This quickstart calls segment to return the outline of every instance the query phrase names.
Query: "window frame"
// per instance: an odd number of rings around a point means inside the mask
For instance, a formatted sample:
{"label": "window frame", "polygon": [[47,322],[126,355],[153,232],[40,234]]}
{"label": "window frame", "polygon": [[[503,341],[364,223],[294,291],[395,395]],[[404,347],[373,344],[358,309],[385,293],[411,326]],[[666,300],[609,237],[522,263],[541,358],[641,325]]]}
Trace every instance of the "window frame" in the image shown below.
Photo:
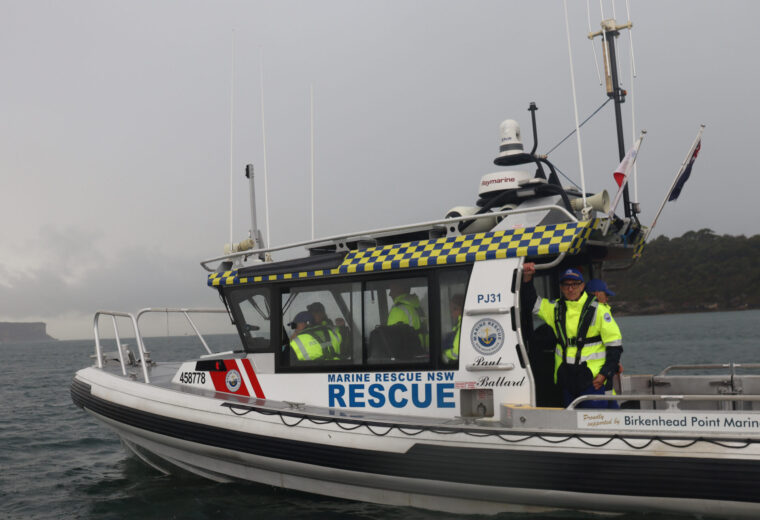
{"label": "window frame", "polygon": [[[281,320],[281,313],[279,305],[275,308],[272,304],[273,287],[269,284],[251,284],[225,288],[220,291],[231,316],[241,342],[242,349],[233,352],[244,352],[247,354],[269,353],[273,351],[273,345],[274,331],[277,330],[276,326]],[[270,327],[269,334],[269,346],[264,348],[252,348],[249,350],[247,341],[243,329],[243,325],[246,321],[239,301],[236,305],[232,301],[232,296],[235,292],[254,291],[257,289],[268,291],[268,299],[270,316],[269,323]]]}
{"label": "window frame", "polygon": [[[466,272],[467,283],[465,289],[466,296],[471,279],[473,264],[458,264],[451,266],[427,267],[423,269],[413,269],[356,274],[345,276],[334,276],[304,280],[280,280],[271,282],[224,288],[222,292],[234,321],[243,346],[246,344],[240,326],[246,320],[240,320],[240,307],[231,303],[230,295],[235,291],[256,287],[268,288],[271,308],[270,331],[270,344],[268,348],[246,353],[273,353],[275,357],[274,369],[276,373],[345,373],[368,372],[458,370],[459,364],[445,364],[441,358],[443,342],[441,307],[441,273],[459,270]],[[301,288],[360,283],[361,301],[361,316],[353,316],[354,320],[358,318],[361,326],[361,362],[357,363],[338,360],[334,363],[330,362],[322,362],[310,367],[308,363],[291,365],[289,348],[282,352],[284,326],[282,312],[282,296],[294,288]],[[367,283],[414,278],[424,278],[427,283],[427,308],[429,340],[429,359],[424,363],[367,364],[368,344],[364,329],[365,315],[364,295]]]}

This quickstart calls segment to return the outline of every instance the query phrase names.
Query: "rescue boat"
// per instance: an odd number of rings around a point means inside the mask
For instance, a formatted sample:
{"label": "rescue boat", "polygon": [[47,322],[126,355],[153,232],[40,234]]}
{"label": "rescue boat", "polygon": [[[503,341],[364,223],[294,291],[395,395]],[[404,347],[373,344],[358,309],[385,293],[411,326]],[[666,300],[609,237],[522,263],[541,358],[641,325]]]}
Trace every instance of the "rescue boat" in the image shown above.
{"label": "rescue boat", "polygon": [[[587,395],[562,408],[553,383],[555,340],[543,334],[521,292],[523,264],[536,262],[535,285],[543,296],[556,299],[559,275],[571,267],[598,278],[604,269],[627,267],[643,252],[647,230],[636,217],[636,207],[625,198],[624,215],[611,214],[607,193],[589,194],[563,187],[550,160],[524,148],[516,122],[503,122],[497,172],[482,176],[476,205],[453,208],[440,220],[354,233],[274,248],[261,247],[258,238],[225,255],[204,261],[210,287],[221,295],[225,308],[206,310],[230,314],[241,343],[233,352],[212,352],[191,318],[192,309],[145,309],[134,314],[100,310],[94,317],[95,365],[77,371],[70,389],[74,403],[115,431],[128,451],[163,473],[186,471],[220,482],[241,480],[355,500],[461,513],[533,512],[562,509],[602,512],[652,511],[753,518],[760,516],[760,375],[740,375],[735,364],[695,368],[725,368],[731,375],[687,375],[681,366],[668,367],[656,375],[621,375],[617,393],[592,398],[618,402],[621,409],[579,409]],[[151,360],[140,331],[140,317],[152,311],[184,313],[198,333],[206,352],[183,361],[158,363]],[[103,353],[99,320],[108,317],[129,319],[135,332],[136,353],[120,347],[113,356]],[[271,253],[304,247],[308,254],[295,260],[271,261]],[[607,25],[606,44],[613,44],[619,26]],[[391,315],[400,307],[406,318],[396,320]],[[622,95],[614,85],[612,94],[618,104]]]}

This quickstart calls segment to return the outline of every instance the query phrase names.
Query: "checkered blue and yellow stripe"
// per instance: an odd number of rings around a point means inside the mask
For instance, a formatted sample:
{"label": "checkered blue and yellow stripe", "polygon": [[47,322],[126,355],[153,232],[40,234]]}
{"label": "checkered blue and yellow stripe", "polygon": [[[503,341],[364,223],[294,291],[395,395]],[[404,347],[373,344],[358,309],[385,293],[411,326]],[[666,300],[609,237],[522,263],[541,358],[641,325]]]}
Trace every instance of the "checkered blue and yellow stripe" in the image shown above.
{"label": "checkered blue and yellow stripe", "polygon": [[645,241],[648,229],[644,227],[641,230],[638,238],[634,245],[634,251],[632,256],[635,260],[641,257],[645,246]]}
{"label": "checkered blue and yellow stripe", "polygon": [[237,270],[209,274],[208,286],[224,286],[288,280],[310,279],[326,276],[369,272],[399,270],[422,267],[469,263],[494,259],[550,255],[566,252],[572,254],[579,252],[591,233],[598,225],[598,220],[579,222],[573,222],[451,237],[380,246],[361,250],[350,251],[339,266],[333,269],[244,277],[240,277]]}

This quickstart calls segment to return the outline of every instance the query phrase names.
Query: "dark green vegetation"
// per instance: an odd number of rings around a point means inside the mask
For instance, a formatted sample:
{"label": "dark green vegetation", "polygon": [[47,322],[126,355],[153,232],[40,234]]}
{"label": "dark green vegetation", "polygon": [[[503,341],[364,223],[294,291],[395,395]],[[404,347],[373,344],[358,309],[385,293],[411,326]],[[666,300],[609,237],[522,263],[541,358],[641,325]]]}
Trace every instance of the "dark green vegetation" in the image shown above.
{"label": "dark green vegetation", "polygon": [[690,231],[679,237],[670,239],[664,235],[648,242],[639,261],[630,270],[604,273],[611,290],[617,293],[611,302],[617,314],[641,314],[671,312],[687,312],[717,310],[734,310],[760,307],[760,234],[748,238],[744,236],[717,235],[710,228],[697,231]]}

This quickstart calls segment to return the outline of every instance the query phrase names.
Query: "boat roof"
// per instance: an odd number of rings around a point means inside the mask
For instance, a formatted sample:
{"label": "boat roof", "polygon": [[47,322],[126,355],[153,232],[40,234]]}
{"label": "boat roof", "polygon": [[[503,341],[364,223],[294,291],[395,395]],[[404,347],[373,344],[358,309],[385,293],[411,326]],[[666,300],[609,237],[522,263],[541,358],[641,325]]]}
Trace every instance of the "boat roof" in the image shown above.
{"label": "boat roof", "polygon": [[208,285],[213,287],[243,285],[277,281],[310,279],[331,276],[370,272],[403,270],[412,268],[471,263],[486,260],[520,257],[532,257],[565,253],[574,254],[579,252],[591,234],[600,224],[600,218],[587,221],[576,221],[498,231],[493,231],[384,245],[348,251],[342,258],[330,254],[333,267],[318,264],[310,270],[302,260],[297,264],[289,263],[293,270],[282,268],[289,264],[283,262],[260,264],[254,266],[212,273],[208,276]]}

